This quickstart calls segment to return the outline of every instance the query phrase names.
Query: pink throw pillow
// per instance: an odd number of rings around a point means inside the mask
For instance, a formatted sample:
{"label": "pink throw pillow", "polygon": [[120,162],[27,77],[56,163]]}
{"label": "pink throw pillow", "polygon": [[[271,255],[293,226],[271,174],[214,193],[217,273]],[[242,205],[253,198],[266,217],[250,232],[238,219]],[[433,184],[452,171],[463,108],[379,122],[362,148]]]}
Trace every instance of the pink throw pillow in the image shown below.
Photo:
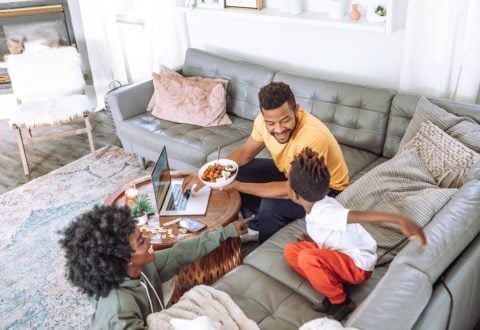
{"label": "pink throw pillow", "polygon": [[[207,81],[221,83],[224,87],[226,91],[228,87],[228,80],[223,79],[219,78],[210,78],[195,76],[191,77],[184,77],[184,78],[195,81]],[[162,65],[161,64],[157,73],[160,75],[179,77],[183,77],[182,75],[166,66]],[[147,106],[147,112],[151,112],[155,106],[155,93],[153,93]]]}
{"label": "pink throw pillow", "polygon": [[158,118],[175,122],[192,124],[206,127],[213,126],[227,125],[232,123],[226,112],[226,91],[222,83],[210,81],[194,81],[182,77],[163,75],[153,73],[154,93],[155,105],[151,114]]}

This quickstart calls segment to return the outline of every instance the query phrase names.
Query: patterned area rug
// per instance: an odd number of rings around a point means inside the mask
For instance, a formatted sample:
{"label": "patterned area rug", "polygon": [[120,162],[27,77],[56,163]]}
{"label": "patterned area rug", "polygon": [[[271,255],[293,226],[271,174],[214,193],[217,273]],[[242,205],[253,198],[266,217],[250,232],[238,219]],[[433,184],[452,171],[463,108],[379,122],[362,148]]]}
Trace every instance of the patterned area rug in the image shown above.
{"label": "patterned area rug", "polygon": [[146,175],[150,171],[141,171],[135,157],[127,154],[117,147],[109,146],[99,150],[97,161],[92,161],[89,155],[0,196],[0,223],[2,227],[0,238],[0,278],[2,282],[0,293],[0,329],[51,328],[88,328],[93,310],[87,298],[75,290],[65,279],[64,262],[63,254],[58,243],[60,236],[58,232],[77,216],[97,204],[101,204],[109,194],[119,189],[133,179]]}

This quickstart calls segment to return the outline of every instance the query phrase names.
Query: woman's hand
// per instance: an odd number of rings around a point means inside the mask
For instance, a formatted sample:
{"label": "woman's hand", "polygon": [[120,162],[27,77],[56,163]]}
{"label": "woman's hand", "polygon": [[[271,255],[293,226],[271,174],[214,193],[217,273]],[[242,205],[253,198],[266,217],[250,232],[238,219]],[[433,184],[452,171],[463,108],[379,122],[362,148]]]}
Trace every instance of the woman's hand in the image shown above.
{"label": "woman's hand", "polygon": [[253,215],[245,219],[240,219],[233,222],[233,224],[234,224],[238,234],[238,236],[245,234],[248,232],[248,223],[254,219],[255,217],[255,215]]}

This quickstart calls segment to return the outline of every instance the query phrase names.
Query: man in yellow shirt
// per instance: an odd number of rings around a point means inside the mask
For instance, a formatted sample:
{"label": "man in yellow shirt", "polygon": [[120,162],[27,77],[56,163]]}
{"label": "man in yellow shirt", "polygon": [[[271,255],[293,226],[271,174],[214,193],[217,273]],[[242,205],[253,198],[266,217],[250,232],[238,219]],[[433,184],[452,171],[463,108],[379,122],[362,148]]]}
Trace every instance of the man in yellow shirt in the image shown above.
{"label": "man in yellow shirt", "polygon": [[[290,88],[287,84],[280,82],[273,82],[261,88],[259,95],[261,112],[255,120],[251,135],[244,143],[225,158],[235,160],[240,167],[236,180],[228,186],[221,189],[226,190],[236,189],[241,193],[242,201],[242,216],[247,217],[256,214],[256,220],[252,222],[250,228],[259,231],[259,241],[262,242],[288,223],[298,218],[305,216],[305,210],[290,200],[288,196],[288,187],[287,178],[293,158],[307,146],[325,158],[326,165],[330,171],[331,178],[329,195],[333,197],[346,188],[348,184],[348,170],[339,145],[330,131],[321,121],[312,115],[300,109]],[[198,178],[192,175],[184,180],[184,191],[196,183],[196,191],[203,185]],[[264,147],[271,153],[272,159],[254,158]]]}

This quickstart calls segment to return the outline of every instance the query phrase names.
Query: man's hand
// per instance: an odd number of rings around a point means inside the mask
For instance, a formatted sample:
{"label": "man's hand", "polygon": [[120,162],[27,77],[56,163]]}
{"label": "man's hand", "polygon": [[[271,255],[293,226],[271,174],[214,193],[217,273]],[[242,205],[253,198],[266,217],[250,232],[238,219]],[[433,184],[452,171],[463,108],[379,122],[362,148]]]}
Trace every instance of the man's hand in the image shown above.
{"label": "man's hand", "polygon": [[255,217],[255,215],[253,215],[249,217],[242,220],[237,220],[233,222],[237,231],[238,235],[239,236],[248,232],[248,223],[254,219]]}
{"label": "man's hand", "polygon": [[222,191],[229,192],[227,191],[238,190],[237,186],[238,182],[239,181],[234,180],[234,181],[226,186],[219,188],[218,189]]}
{"label": "man's hand", "polygon": [[403,221],[400,224],[400,229],[405,236],[410,240],[417,239],[419,240],[422,246],[426,246],[427,243],[425,235],[422,229],[411,220],[410,219],[406,217],[402,217]]}
{"label": "man's hand", "polygon": [[[184,177],[182,184],[182,192],[184,193],[189,189],[192,189],[192,190],[192,192],[196,192],[201,189],[204,185],[196,173],[192,173]],[[194,189],[193,190],[192,188],[193,185],[196,185]]]}
{"label": "man's hand", "polygon": [[297,237],[297,241],[299,242],[308,241],[313,241],[313,240],[307,233],[303,233],[301,234]]}

